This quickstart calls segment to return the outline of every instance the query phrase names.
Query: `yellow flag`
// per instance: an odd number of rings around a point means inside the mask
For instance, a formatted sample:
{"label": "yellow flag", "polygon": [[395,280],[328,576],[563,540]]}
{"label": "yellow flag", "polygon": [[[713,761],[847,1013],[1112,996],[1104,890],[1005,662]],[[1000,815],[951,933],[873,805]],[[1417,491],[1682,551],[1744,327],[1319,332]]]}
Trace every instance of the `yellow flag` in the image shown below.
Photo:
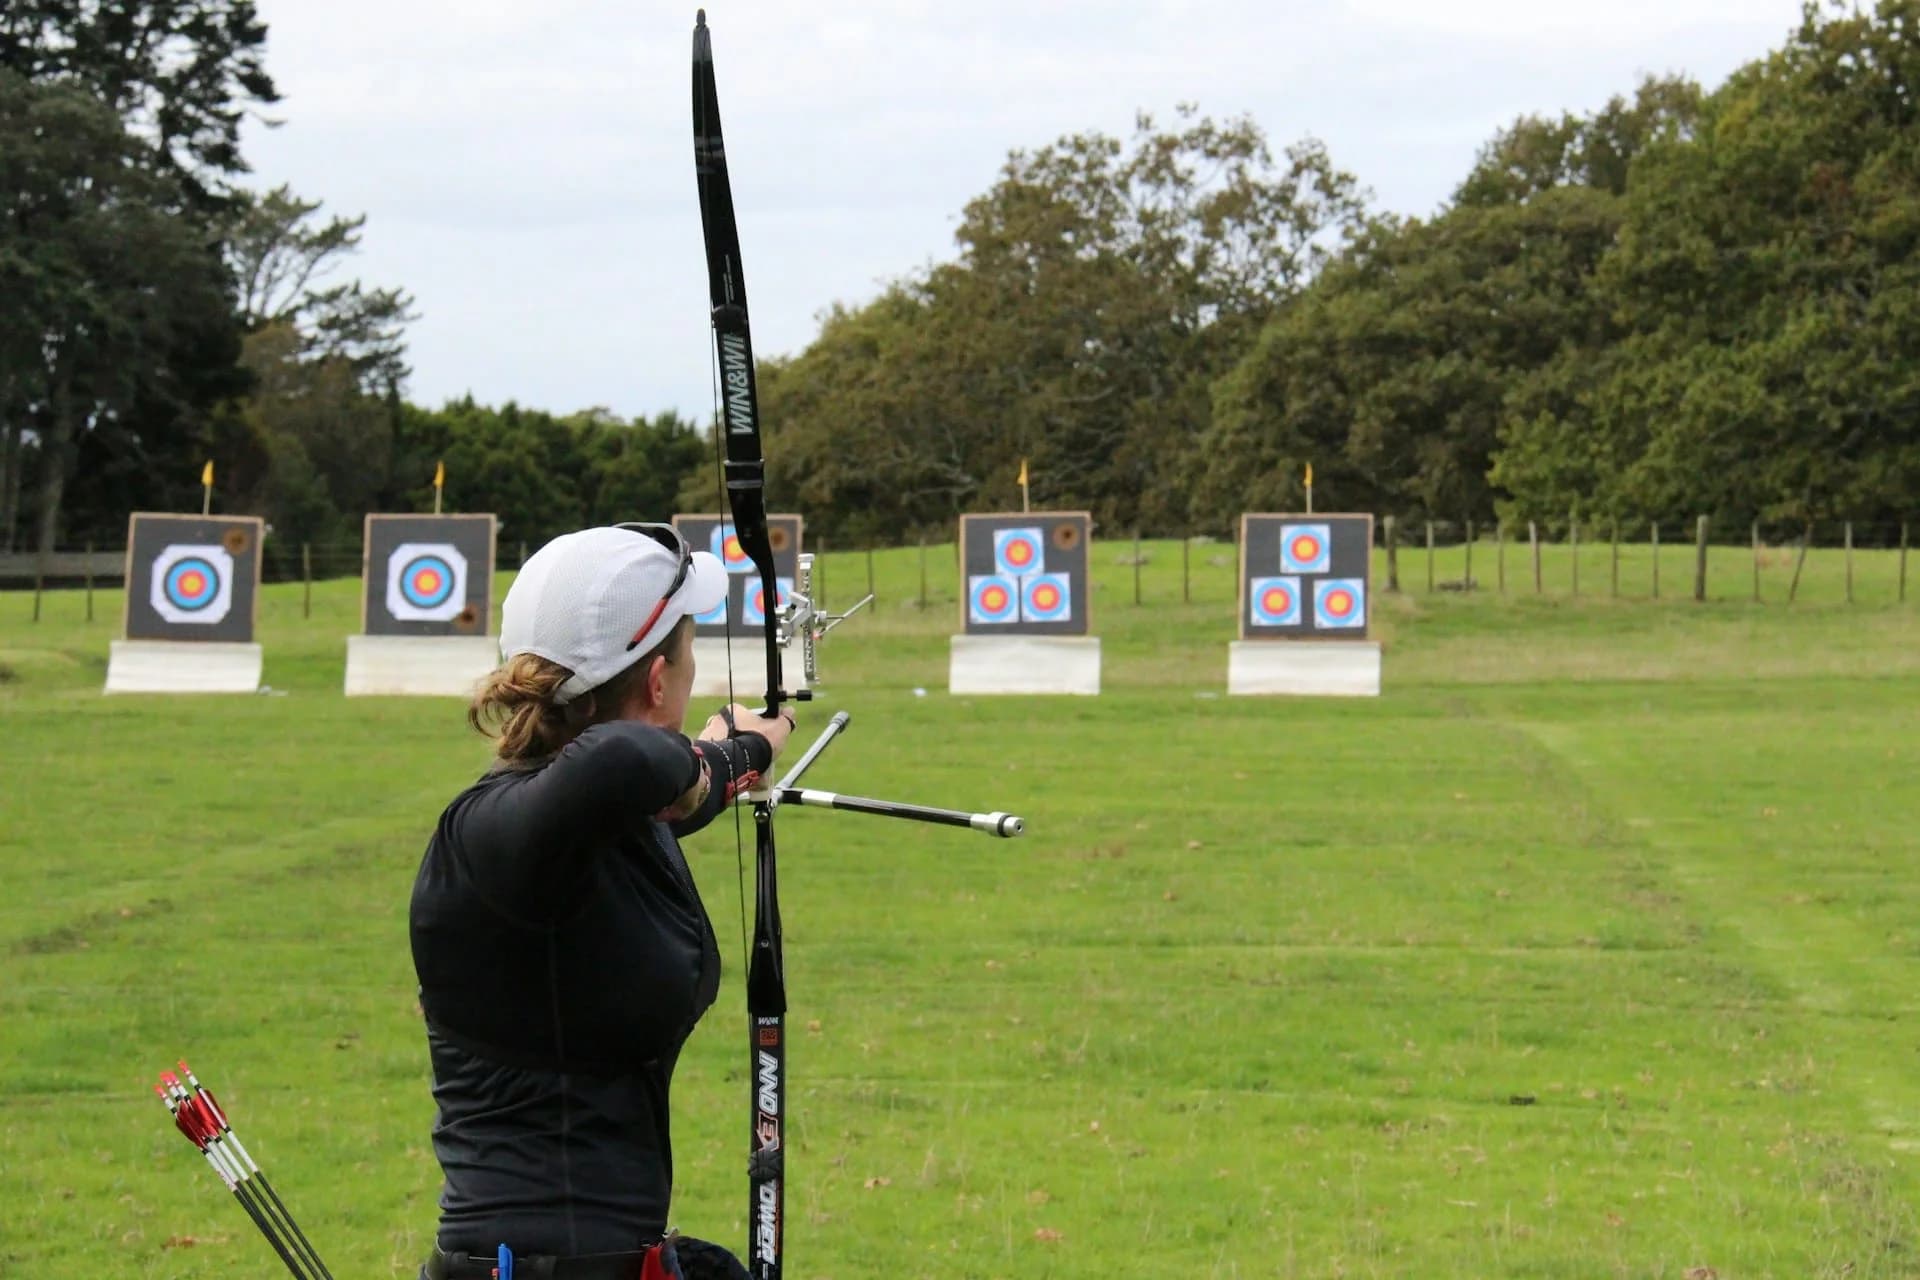
{"label": "yellow flag", "polygon": [[1028,473],[1027,460],[1023,456],[1017,483],[1024,487],[1028,484]]}
{"label": "yellow flag", "polygon": [[1311,489],[1313,482],[1313,470],[1310,462],[1305,465],[1305,486]]}
{"label": "yellow flag", "polygon": [[433,482],[436,489],[443,488],[445,480],[445,474],[444,461],[442,460],[437,463],[435,476]]}
{"label": "yellow flag", "polygon": [[204,464],[201,480],[203,487],[211,487],[214,482],[214,466],[210,459]]}

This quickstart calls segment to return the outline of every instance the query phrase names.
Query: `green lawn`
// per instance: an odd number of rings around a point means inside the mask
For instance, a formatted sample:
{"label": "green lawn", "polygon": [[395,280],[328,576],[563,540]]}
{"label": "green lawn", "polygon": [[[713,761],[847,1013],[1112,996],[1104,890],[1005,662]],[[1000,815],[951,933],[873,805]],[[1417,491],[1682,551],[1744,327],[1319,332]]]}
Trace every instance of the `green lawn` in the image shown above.
{"label": "green lawn", "polygon": [[[1658,603],[1640,585],[1609,599],[1607,546],[1535,598],[1523,548],[1508,547],[1509,592],[1424,594],[1424,549],[1400,555],[1405,595],[1375,599],[1386,696],[1354,702],[1225,698],[1233,548],[1193,546],[1185,605],[1179,544],[1149,544],[1136,608],[1131,546],[1104,542],[1093,557],[1107,694],[1099,699],[962,699],[944,694],[946,637],[957,625],[952,547],[929,551],[930,608],[921,610],[916,550],[877,557],[878,606],[828,641],[817,721],[845,706],[854,724],[810,778],[820,787],[1023,813],[1030,835],[1018,843],[804,809],[782,817],[794,1114],[788,1259],[795,1280],[1040,1276],[1360,1277],[1920,1276],[1920,867],[1913,830],[1920,807],[1920,607],[1895,604],[1893,552],[1857,553],[1857,605],[1842,604],[1839,552],[1814,551],[1794,607],[1774,565],[1761,606],[1743,601],[1736,548],[1710,604],[1687,601],[1692,547],[1669,549]],[[406,947],[406,892],[433,817],[487,754],[453,702],[341,698],[344,638],[358,623],[357,583],[318,584],[308,620],[298,586],[267,589],[259,628],[273,697],[103,699],[98,693],[121,602],[103,591],[88,625],[78,593],[0,595],[0,1087],[0,1274],[98,1279],[270,1275],[278,1265],[148,1092],[153,1075],[184,1053],[216,1091],[339,1277],[411,1277],[435,1219],[425,1055]],[[744,1238],[746,1089],[736,861],[730,824],[698,838],[692,853],[730,964],[729,984],[683,1060],[676,1096],[680,1227],[736,1244]],[[835,553],[826,576],[835,603],[865,587],[865,557]],[[1475,550],[1474,578],[1492,586],[1491,543]],[[1454,546],[1437,576],[1465,576]]]}

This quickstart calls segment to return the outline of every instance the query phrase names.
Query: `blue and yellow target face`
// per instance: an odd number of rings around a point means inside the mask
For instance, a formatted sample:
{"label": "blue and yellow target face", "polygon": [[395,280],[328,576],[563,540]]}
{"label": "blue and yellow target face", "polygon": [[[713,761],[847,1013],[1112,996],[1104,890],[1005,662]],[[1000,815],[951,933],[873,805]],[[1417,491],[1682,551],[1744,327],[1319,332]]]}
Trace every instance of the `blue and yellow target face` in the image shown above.
{"label": "blue and yellow target face", "polygon": [[1314,622],[1317,629],[1341,629],[1360,628],[1365,625],[1365,584],[1361,579],[1325,579],[1314,583]]}
{"label": "blue and yellow target face", "polygon": [[972,622],[988,625],[1012,624],[1020,621],[1020,593],[1015,579],[1000,575],[981,575],[969,578],[969,615]]}
{"label": "blue and yellow target face", "polygon": [[1281,570],[1291,575],[1325,573],[1330,569],[1331,535],[1328,524],[1305,524],[1283,525],[1281,531]]}
{"label": "blue and yellow target face", "polygon": [[397,545],[388,557],[386,608],[394,619],[405,622],[450,622],[467,608],[468,558],[450,542],[406,542]]}
{"label": "blue and yellow target face", "polygon": [[1299,580],[1297,575],[1253,578],[1249,584],[1249,622],[1256,626],[1297,626],[1301,619],[1301,601]]}
{"label": "blue and yellow target face", "polygon": [[1067,574],[1035,574],[1021,579],[1021,615],[1024,622],[1052,622],[1069,620],[1072,616],[1071,581]]}
{"label": "blue and yellow target face", "polygon": [[1038,527],[994,530],[993,541],[996,574],[1017,579],[1043,571],[1045,566],[1042,533]]}
{"label": "blue and yellow target face", "polygon": [[220,544],[173,544],[165,547],[153,561],[149,602],[155,613],[169,623],[212,626],[224,620],[231,607],[234,564],[231,554]]}
{"label": "blue and yellow target face", "polygon": [[729,573],[742,574],[752,572],[755,566],[743,548],[734,526],[730,523],[722,523],[714,527],[709,540],[709,550],[718,558]]}
{"label": "blue and yellow target face", "polygon": [[[743,626],[765,626],[767,618],[763,584],[757,579],[748,585],[743,607]],[[776,579],[777,594],[776,609],[784,606],[792,590],[793,582],[792,578],[780,577]]]}

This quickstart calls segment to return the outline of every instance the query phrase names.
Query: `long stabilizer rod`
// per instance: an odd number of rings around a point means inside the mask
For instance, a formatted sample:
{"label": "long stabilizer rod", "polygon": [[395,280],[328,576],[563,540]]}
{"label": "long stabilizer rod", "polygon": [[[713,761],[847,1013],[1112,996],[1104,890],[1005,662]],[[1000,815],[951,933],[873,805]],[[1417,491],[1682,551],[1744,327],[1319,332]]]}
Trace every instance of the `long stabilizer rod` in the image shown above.
{"label": "long stabilizer rod", "polygon": [[1025,824],[1020,817],[1003,812],[973,813],[842,794],[814,789],[779,787],[773,793],[774,800],[781,805],[819,806],[869,814],[945,825],[969,827],[995,837],[1010,838],[1023,834]]}
{"label": "long stabilizer rod", "polygon": [[768,791],[742,794],[742,801],[768,800],[774,804],[824,807],[942,825],[968,827],[999,838],[1011,838],[1023,834],[1025,824],[1020,817],[1002,812],[978,813],[897,802],[802,788],[795,785],[851,720],[848,712],[840,710],[790,770]]}

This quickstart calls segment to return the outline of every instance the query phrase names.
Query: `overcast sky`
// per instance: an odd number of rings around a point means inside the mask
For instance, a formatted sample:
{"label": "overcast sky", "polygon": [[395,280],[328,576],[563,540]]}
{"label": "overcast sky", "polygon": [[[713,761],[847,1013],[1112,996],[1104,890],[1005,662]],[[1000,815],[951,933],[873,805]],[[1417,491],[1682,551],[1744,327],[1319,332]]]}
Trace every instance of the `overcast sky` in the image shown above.
{"label": "overcast sky", "polygon": [[[1709,85],[1780,42],[1797,21],[1800,0],[875,0],[827,5],[798,0],[714,0],[708,7],[756,347],[762,355],[800,350],[828,304],[870,299],[882,283],[948,255],[962,204],[991,185],[1007,153],[1091,129],[1126,137],[1140,108],[1164,117],[1184,100],[1217,117],[1251,113],[1277,148],[1304,134],[1317,135],[1387,210],[1426,215],[1442,204],[1491,134],[1520,114],[1591,110],[1648,74],[1683,71]],[[370,216],[350,276],[411,291],[422,317],[411,330],[411,399],[431,406],[464,393],[564,412],[599,405],[631,417],[674,408],[704,423],[712,409],[705,269],[691,155],[689,57],[694,4],[650,0],[258,0],[269,29],[268,65],[283,94],[277,129],[250,128],[246,151],[262,188],[284,182],[336,212]]]}

